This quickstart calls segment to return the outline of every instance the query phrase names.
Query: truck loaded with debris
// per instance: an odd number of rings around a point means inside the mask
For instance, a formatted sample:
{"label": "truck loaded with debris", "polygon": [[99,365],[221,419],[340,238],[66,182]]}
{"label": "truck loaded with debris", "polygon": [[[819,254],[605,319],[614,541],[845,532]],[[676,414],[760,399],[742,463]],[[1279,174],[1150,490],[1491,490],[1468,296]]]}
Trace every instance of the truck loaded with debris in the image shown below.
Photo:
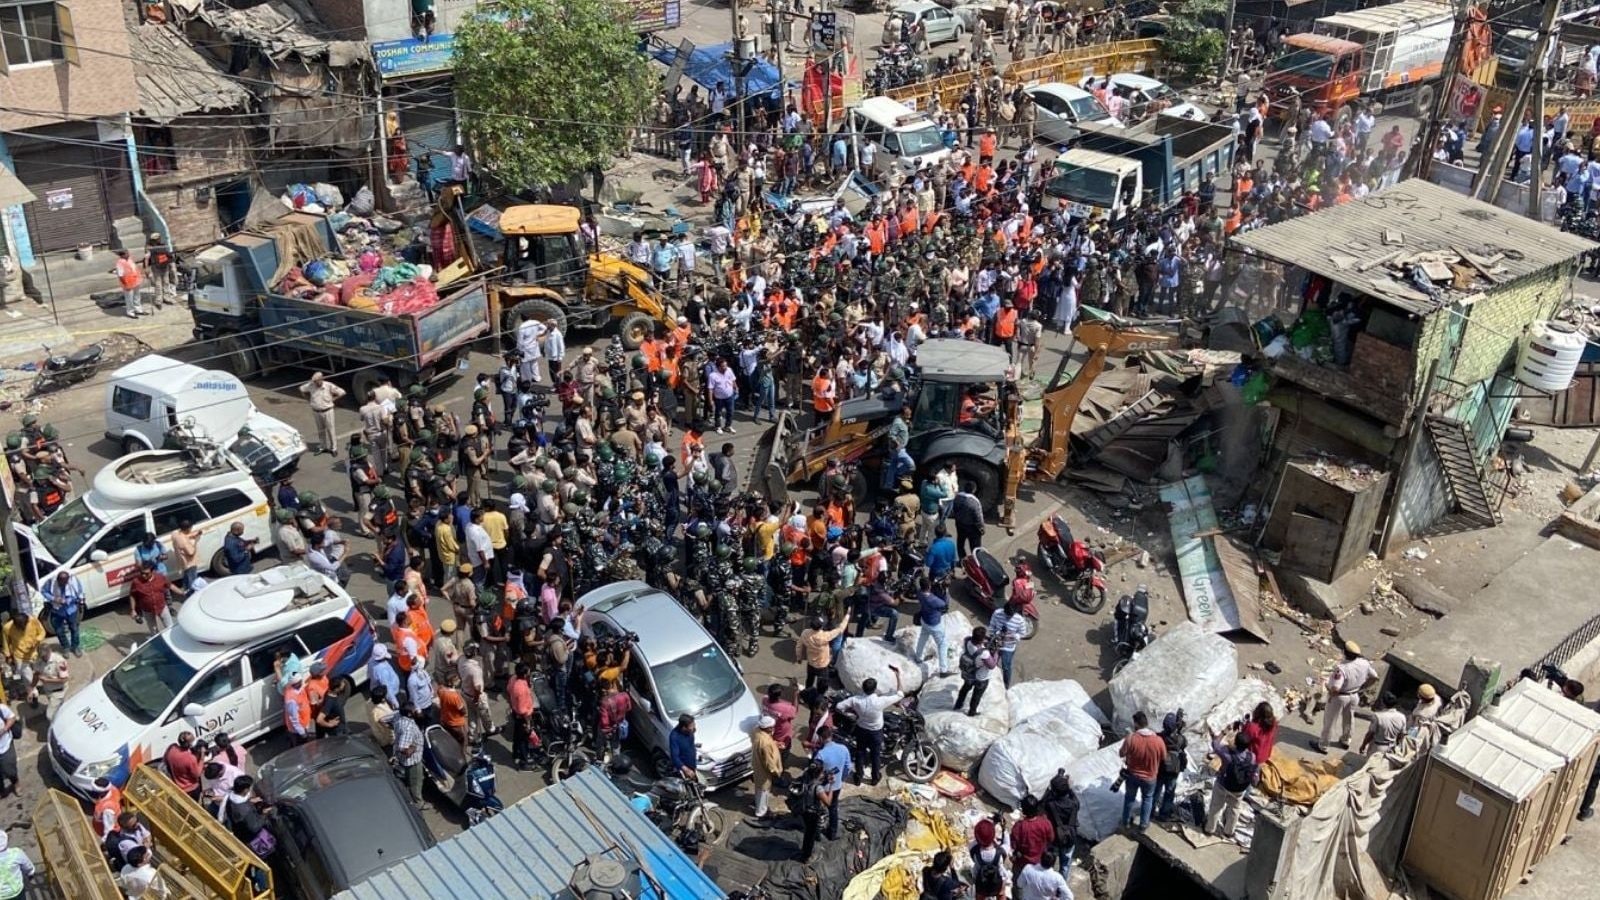
{"label": "truck loaded with debris", "polygon": [[1225,173],[1231,167],[1236,139],[1232,127],[1161,114],[1128,128],[1093,122],[1083,123],[1078,144],[1057,157],[1052,176],[1045,186],[1043,205],[1048,209],[1065,208],[1075,218],[1104,218],[1117,225],[1147,199],[1163,210],[1175,205],[1186,191],[1197,191],[1204,177]]}
{"label": "truck loaded with debris", "polygon": [[360,398],[387,376],[399,387],[437,382],[453,376],[470,343],[489,331],[488,294],[482,282],[462,282],[441,294],[425,268],[383,252],[359,226],[347,225],[347,236],[337,232],[329,216],[301,211],[288,213],[256,231],[238,233],[199,253],[195,259],[196,279],[191,306],[196,340],[219,340],[226,368],[244,379],[282,365],[342,374],[352,397]]}

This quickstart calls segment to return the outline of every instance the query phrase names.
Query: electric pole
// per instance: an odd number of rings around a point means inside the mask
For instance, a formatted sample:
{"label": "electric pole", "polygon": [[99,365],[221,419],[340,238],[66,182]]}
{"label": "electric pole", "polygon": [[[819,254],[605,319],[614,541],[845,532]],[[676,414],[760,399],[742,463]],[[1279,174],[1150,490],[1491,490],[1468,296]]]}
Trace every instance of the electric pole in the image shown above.
{"label": "electric pole", "polygon": [[1471,29],[1471,14],[1475,8],[1471,0],[1459,0],[1455,24],[1442,70],[1441,84],[1430,118],[1423,123],[1420,140],[1412,162],[1412,176],[1425,179],[1430,175],[1433,158],[1433,150],[1440,137],[1443,123],[1450,110],[1454,96],[1455,80],[1462,75],[1462,63],[1466,45]]}
{"label": "electric pole", "polygon": [[779,82],[779,113],[781,116],[787,104],[784,50],[785,52],[786,37],[783,20],[783,12],[777,0],[769,0],[769,9],[771,20],[771,32],[769,36],[775,56],[775,63],[778,70]]}
{"label": "electric pole", "polygon": [[734,59],[732,65],[735,92],[737,140],[733,143],[737,152],[742,153],[745,142],[745,75],[750,61],[746,58],[750,55],[747,48],[741,16],[739,0],[730,0],[730,9],[733,39],[733,51]]}
{"label": "electric pole", "polygon": [[[1544,63],[1559,6],[1559,0],[1544,0],[1538,38],[1527,59],[1522,76],[1497,138],[1487,167],[1480,170],[1480,177],[1472,195],[1491,203],[1495,201],[1503,181],[1503,172],[1535,90],[1535,79],[1538,79],[1538,99],[1542,104],[1543,96]],[[1535,113],[1533,160],[1536,167],[1540,162],[1539,145],[1542,138],[1543,111],[1542,106]],[[1540,173],[1535,167],[1530,179],[1530,190],[1537,196]],[[1537,199],[1531,202],[1537,216]]]}
{"label": "electric pole", "polygon": [[1224,50],[1219,64],[1218,81],[1219,92],[1226,82],[1234,49],[1234,40],[1233,35],[1236,0],[1228,0],[1224,37]]}

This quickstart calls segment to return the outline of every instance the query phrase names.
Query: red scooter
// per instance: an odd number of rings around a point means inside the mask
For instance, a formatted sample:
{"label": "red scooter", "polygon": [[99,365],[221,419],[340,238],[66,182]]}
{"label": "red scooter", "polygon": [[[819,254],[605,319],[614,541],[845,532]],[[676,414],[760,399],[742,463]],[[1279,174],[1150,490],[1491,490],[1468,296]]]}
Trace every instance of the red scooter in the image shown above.
{"label": "red scooter", "polygon": [[1073,539],[1069,526],[1059,515],[1052,515],[1039,525],[1036,533],[1037,543],[1036,555],[1046,570],[1067,586],[1067,600],[1075,609],[1092,615],[1101,610],[1107,601],[1104,559],[1091,550],[1085,542]]}
{"label": "red scooter", "polygon": [[[1003,565],[993,554],[981,547],[975,547],[961,562],[967,578],[968,588],[973,597],[986,608],[992,611],[1006,605],[1006,594],[1010,581]],[[1038,610],[1032,597],[1025,600],[1022,609],[1026,622],[1022,636],[1023,640],[1031,639],[1038,631]],[[1025,562],[1018,562],[1018,575],[1028,575],[1028,568]]]}

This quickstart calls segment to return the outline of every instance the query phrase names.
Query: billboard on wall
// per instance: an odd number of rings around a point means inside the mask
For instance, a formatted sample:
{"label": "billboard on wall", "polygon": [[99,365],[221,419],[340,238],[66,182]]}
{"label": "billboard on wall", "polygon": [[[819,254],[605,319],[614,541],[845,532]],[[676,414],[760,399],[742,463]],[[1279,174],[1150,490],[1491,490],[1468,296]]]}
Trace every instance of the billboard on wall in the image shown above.
{"label": "billboard on wall", "polygon": [[384,79],[402,78],[436,72],[448,71],[452,67],[453,53],[453,34],[435,34],[425,41],[413,37],[390,41],[376,42],[371,45],[374,62],[380,77]]}
{"label": "billboard on wall", "polygon": [[636,32],[643,33],[658,31],[678,27],[681,22],[681,0],[629,0],[629,4],[635,11],[633,27]]}

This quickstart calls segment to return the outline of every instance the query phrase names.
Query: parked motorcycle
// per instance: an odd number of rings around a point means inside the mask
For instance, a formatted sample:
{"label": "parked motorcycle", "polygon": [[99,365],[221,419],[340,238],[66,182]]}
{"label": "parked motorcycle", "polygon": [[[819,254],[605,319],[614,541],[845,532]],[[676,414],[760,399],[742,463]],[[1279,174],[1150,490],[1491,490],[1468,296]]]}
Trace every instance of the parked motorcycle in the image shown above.
{"label": "parked motorcycle", "polygon": [[31,398],[53,389],[77,383],[88,379],[96,373],[104,354],[104,343],[96,343],[64,355],[54,353],[49,345],[43,345],[46,352],[45,358],[38,363],[35,378],[27,396]]}
{"label": "parked motorcycle", "polygon": [[1148,626],[1149,606],[1148,587],[1140,584],[1132,595],[1124,595],[1116,605],[1113,618],[1113,647],[1117,657],[1112,669],[1113,676],[1119,672],[1135,659],[1155,638],[1155,632]]}
{"label": "parked motorcycle", "polygon": [[546,756],[546,779],[552,783],[571,777],[586,768],[591,761],[591,753],[586,744],[586,732],[576,712],[572,710],[556,711],[546,714],[544,710],[554,708],[541,706],[539,716],[540,722],[538,730]]}
{"label": "parked motorcycle", "polygon": [[431,725],[424,732],[424,769],[432,785],[467,815],[468,828],[504,810],[503,802],[497,797],[495,765],[486,751],[480,747],[469,756],[451,734],[440,725]]}
{"label": "parked motorcycle", "polygon": [[[975,547],[962,561],[968,589],[975,600],[992,612],[1006,604],[1005,596],[1010,580],[1002,563],[992,553],[981,547]],[[1032,639],[1038,632],[1038,612],[1035,602],[1029,601],[1022,606],[1025,622],[1022,640]]]}
{"label": "parked motorcycle", "polygon": [[649,779],[637,774],[625,757],[619,757],[606,768],[613,780],[663,833],[678,843],[685,834],[694,834],[700,842],[715,842],[726,830],[726,815],[719,805],[706,799],[704,787],[699,781],[672,777]]}
{"label": "parked motorcycle", "polygon": [[[930,782],[942,767],[942,755],[927,733],[925,720],[918,708],[918,696],[912,692],[884,712],[883,741],[883,760],[885,765],[896,764],[907,779],[919,783]],[[829,696],[831,722],[835,727],[834,737],[850,750],[853,759],[856,755],[856,723],[854,717],[837,709],[837,704],[849,695],[843,692],[831,692]]]}
{"label": "parked motorcycle", "polygon": [[1091,614],[1099,612],[1105,604],[1107,597],[1103,558],[1090,550],[1086,544],[1073,538],[1069,526],[1061,516],[1053,515],[1040,524],[1036,533],[1037,542],[1036,555],[1043,567],[1053,576],[1067,586],[1066,599],[1077,610]]}

